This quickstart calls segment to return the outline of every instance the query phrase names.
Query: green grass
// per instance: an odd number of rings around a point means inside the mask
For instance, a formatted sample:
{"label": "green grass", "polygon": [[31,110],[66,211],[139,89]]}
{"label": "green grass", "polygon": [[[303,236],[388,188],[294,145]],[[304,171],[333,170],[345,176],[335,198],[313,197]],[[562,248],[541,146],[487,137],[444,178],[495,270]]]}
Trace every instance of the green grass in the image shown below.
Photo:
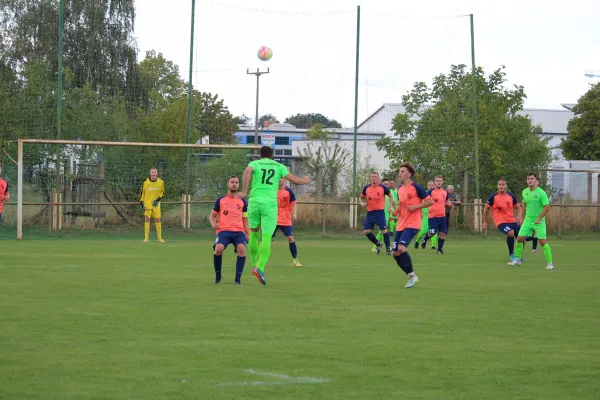
{"label": "green grass", "polygon": [[[100,238],[14,241],[3,239],[0,269],[0,398],[6,399],[600,399],[600,266],[597,241],[552,241],[556,270],[546,272],[543,254],[532,255],[528,244],[522,268],[508,268],[504,241],[497,235],[489,239],[448,239],[444,256],[438,256],[429,250],[411,250],[420,281],[414,289],[404,289],[406,278],[391,257],[373,255],[365,238],[312,240],[301,235],[297,242],[304,267],[293,269],[286,242],[279,236],[274,245],[265,288],[256,282],[247,263],[243,287],[233,286],[235,257],[229,248],[224,257],[224,282],[214,286],[210,237],[178,237],[164,244],[142,244],[138,239],[104,240]],[[291,380],[279,375],[315,379]]]}

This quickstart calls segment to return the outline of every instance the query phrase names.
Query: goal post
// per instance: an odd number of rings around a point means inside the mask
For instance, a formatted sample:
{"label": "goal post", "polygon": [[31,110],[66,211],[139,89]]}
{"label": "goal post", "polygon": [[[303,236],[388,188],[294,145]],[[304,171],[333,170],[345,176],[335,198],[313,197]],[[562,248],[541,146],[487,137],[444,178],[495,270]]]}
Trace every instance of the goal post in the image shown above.
{"label": "goal post", "polygon": [[[161,162],[170,155],[172,156],[177,149],[220,150],[244,150],[249,152],[258,149],[262,146],[254,145],[220,144],[192,144],[170,143],[96,141],[73,140],[28,139],[17,139],[17,240],[23,240],[24,216],[23,208],[25,204],[45,205],[55,207],[54,212],[59,220],[62,218],[63,203],[72,200],[66,198],[57,202],[55,199],[62,199],[62,196],[49,196],[45,202],[25,203],[24,198],[25,176],[26,172],[30,175],[45,173],[48,177],[51,173],[58,174],[66,179],[68,172],[68,163],[63,165],[56,165],[56,157],[45,147],[35,150],[28,148],[35,145],[45,146],[61,146],[60,154],[64,153],[65,159],[84,157],[80,154],[85,153],[87,157],[95,157],[102,160],[103,149],[119,147],[140,148],[162,148],[165,153],[155,159],[135,160],[134,156],[127,153],[120,155],[123,161],[123,173],[132,173],[131,166],[135,165],[146,173],[148,165],[161,168],[156,162],[162,156]],[[181,154],[177,154],[180,169],[185,169],[186,178],[189,173],[190,163],[189,159]],[[86,200],[82,202],[74,202],[70,204],[91,205],[99,206],[100,202],[92,200]],[[26,157],[36,158],[37,170],[27,163]],[[219,157],[221,154],[207,153],[202,156]],[[61,192],[61,188],[54,187],[54,192]],[[99,168],[104,178],[104,166]],[[175,176],[179,176],[179,168],[175,172]],[[131,199],[127,202],[122,204],[131,204]],[[61,227],[58,221],[55,226]],[[136,177],[141,180],[143,176]],[[238,171],[241,177],[242,171]],[[87,198],[94,198],[92,195]],[[189,192],[184,194],[189,196]],[[48,211],[51,215],[53,211]],[[91,148],[95,150],[88,151]]]}

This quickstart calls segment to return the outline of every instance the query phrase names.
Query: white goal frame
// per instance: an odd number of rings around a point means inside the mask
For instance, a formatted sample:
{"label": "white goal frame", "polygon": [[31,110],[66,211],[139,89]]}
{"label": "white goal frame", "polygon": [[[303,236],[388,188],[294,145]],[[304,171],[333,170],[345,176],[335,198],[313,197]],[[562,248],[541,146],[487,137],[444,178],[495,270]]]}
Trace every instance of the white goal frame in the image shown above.
{"label": "white goal frame", "polygon": [[18,147],[17,168],[18,172],[17,181],[17,240],[22,240],[23,232],[23,163],[24,145],[28,143],[66,145],[112,146],[135,147],[161,147],[176,148],[199,149],[213,148],[224,149],[240,149],[255,150],[260,149],[261,145],[229,145],[207,144],[192,144],[170,143],[134,142],[89,141],[73,140],[30,139],[18,139]]}

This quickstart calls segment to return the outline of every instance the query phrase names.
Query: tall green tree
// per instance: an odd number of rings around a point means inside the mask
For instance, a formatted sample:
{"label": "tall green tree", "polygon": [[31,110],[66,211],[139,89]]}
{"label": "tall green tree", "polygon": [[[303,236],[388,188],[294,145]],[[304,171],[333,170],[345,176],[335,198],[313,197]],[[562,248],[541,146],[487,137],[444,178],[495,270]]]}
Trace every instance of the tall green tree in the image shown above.
{"label": "tall green tree", "polygon": [[154,50],[146,52],[145,58],[140,62],[138,67],[142,92],[147,95],[147,101],[143,105],[144,108],[154,110],[164,110],[168,104],[174,103],[187,96],[185,82],[180,76],[179,71],[179,67],[172,61],[165,59],[162,53],[158,53]]}
{"label": "tall green tree", "polygon": [[307,114],[296,114],[286,118],[284,122],[294,125],[298,128],[307,129],[311,128],[314,124],[320,124],[324,128],[342,128],[340,123],[334,119],[330,119],[323,115],[318,113],[309,113]]}
{"label": "tall green tree", "polygon": [[[418,178],[423,181],[436,175],[455,176],[457,172],[466,171],[472,176],[475,170],[474,156],[473,118],[471,113],[472,97],[471,74],[464,65],[452,65],[448,74],[437,75],[430,86],[423,82],[415,83],[412,90],[401,98],[407,113],[397,114],[393,120],[394,136],[381,139],[377,144],[379,149],[384,149],[394,165],[407,161],[414,163],[419,174]],[[503,66],[486,76],[482,68],[476,69],[477,95],[477,107],[479,118],[479,140],[480,196],[495,190],[497,179],[502,176],[506,177],[512,190],[522,187],[525,171],[538,171],[547,168],[552,159],[551,152],[546,140],[540,136],[541,127],[533,125],[530,119],[516,114],[522,107],[526,96],[523,86],[506,87],[506,76]],[[475,189],[472,184],[469,188],[472,199]]]}
{"label": "tall green tree", "polygon": [[575,117],[569,121],[567,129],[569,134],[567,138],[563,140],[560,146],[566,159],[579,160],[600,160],[600,84],[595,84],[580,98],[572,110],[575,114]]}

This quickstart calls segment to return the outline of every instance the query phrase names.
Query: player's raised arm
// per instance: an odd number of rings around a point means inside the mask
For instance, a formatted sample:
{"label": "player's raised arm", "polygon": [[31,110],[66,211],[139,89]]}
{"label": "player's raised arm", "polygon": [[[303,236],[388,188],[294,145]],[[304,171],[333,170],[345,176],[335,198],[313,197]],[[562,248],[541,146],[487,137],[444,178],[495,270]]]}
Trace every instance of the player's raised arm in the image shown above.
{"label": "player's raised arm", "polygon": [[311,182],[311,178],[305,175],[304,179],[290,173],[288,173],[288,174],[284,176],[284,178],[292,183],[299,185],[303,185],[310,184]]}
{"label": "player's raised arm", "polygon": [[248,189],[252,176],[254,169],[252,166],[248,166],[245,170],[243,174],[242,183],[242,191],[238,192],[235,196],[240,199],[246,196]]}

